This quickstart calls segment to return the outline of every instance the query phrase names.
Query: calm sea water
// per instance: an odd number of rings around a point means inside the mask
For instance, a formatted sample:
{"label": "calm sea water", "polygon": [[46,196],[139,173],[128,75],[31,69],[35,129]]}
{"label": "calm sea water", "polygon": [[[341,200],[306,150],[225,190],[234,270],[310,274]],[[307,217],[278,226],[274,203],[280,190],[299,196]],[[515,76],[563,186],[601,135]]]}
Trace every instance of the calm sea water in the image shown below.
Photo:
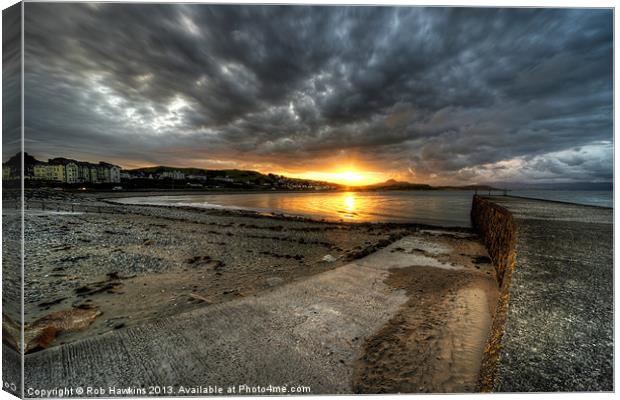
{"label": "calm sea water", "polygon": [[[292,193],[260,193],[135,197],[116,200],[128,204],[174,205],[207,208],[218,208],[248,210],[260,212],[302,216],[333,221],[368,222],[405,222],[444,226],[452,226],[469,227],[471,203],[474,192],[466,191],[388,191],[382,192]],[[538,198],[612,207],[613,202],[612,192],[523,191],[515,191],[511,193],[520,196]]]}
{"label": "calm sea water", "polygon": [[548,200],[560,201],[572,203],[591,205],[613,208],[613,191],[573,191],[551,190],[540,190],[536,191],[530,190],[529,191],[524,190],[520,191],[514,191],[510,192],[511,195]]}

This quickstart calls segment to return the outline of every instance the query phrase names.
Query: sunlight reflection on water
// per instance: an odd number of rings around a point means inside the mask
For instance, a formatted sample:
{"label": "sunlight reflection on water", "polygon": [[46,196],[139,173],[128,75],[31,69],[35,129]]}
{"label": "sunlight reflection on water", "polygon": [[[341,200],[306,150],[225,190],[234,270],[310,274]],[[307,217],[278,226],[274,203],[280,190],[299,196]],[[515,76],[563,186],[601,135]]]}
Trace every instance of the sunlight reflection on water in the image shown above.
{"label": "sunlight reflection on water", "polygon": [[[470,227],[470,214],[473,191],[452,191],[434,190],[428,191],[343,192],[265,192],[261,193],[180,195],[124,198],[116,201],[132,204],[144,204],[189,206],[203,208],[221,208],[250,210],[259,212],[301,216],[332,221],[417,223],[430,225]],[[576,203],[609,206],[613,206],[613,192],[543,191],[512,191],[512,195],[567,201]]]}
{"label": "sunlight reflection on water", "polygon": [[163,196],[123,199],[123,202],[138,204],[176,205],[208,208],[225,208],[249,210],[268,213],[279,213],[302,216],[333,221],[368,222],[395,222],[420,223],[433,225],[470,227],[469,214],[473,192],[463,191],[391,191],[387,192],[333,192],[311,193],[263,193]]}

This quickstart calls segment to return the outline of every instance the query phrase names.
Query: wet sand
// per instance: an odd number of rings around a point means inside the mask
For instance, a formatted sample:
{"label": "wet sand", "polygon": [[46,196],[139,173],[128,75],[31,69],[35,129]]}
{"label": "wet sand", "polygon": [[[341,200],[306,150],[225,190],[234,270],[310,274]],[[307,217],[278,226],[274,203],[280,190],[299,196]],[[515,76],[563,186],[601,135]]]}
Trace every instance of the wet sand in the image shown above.
{"label": "wet sand", "polygon": [[362,357],[356,362],[352,388],[357,393],[454,393],[475,391],[485,342],[489,332],[498,293],[494,272],[483,248],[473,238],[441,231],[430,234],[423,231],[421,235],[404,239],[400,242],[404,244],[391,250],[392,254],[400,255],[385,282],[392,287],[406,291],[408,300],[387,324],[365,343]]}
{"label": "wet sand", "polygon": [[495,282],[491,279],[472,272],[440,271],[432,267],[409,267],[392,272],[386,282],[395,288],[407,290],[408,301],[386,325],[364,345],[364,355],[356,364],[353,384],[355,393],[455,393],[475,391],[482,358],[482,350],[491,325],[491,320],[497,294]]}

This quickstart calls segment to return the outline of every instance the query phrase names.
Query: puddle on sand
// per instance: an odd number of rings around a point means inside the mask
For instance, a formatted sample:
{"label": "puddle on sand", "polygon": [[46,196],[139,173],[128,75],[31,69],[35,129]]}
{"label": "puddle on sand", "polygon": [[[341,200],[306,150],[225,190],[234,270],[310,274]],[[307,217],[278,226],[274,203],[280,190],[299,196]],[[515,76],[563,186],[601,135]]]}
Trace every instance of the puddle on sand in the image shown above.
{"label": "puddle on sand", "polygon": [[360,266],[370,266],[375,267],[380,266],[384,269],[402,268],[420,266],[439,268],[449,270],[463,270],[463,266],[442,262],[432,256],[437,255],[449,254],[453,248],[447,244],[427,238],[422,238],[408,237],[397,241],[387,247],[367,256],[362,259],[353,262]]}

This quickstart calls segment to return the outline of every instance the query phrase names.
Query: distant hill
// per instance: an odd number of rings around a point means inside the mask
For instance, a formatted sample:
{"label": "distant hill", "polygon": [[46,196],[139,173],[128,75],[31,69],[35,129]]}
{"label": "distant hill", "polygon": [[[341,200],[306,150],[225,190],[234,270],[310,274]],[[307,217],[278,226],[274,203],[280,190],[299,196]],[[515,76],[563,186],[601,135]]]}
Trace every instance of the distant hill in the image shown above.
{"label": "distant hill", "polygon": [[[2,165],[8,166],[15,170],[20,170],[22,165],[21,152],[19,152],[13,156],[7,161]],[[34,165],[39,162],[32,156],[25,152],[24,155],[24,166],[27,168]]]}
{"label": "distant hill", "polygon": [[[147,175],[151,174],[155,175],[159,175],[165,172],[179,171],[183,173],[187,176],[197,176],[206,177],[209,181],[214,180],[219,182],[218,185],[225,185],[234,183],[236,185],[240,184],[274,188],[296,188],[300,189],[307,188],[311,189],[317,187],[333,189],[341,189],[341,185],[328,182],[304,179],[292,178],[287,177],[270,173],[266,174],[251,170],[241,170],[237,169],[217,170],[194,168],[187,168],[163,166],[155,166],[126,170],[121,171],[134,175],[138,174]],[[225,178],[230,180],[222,182],[219,178]]]}
{"label": "distant hill", "polygon": [[482,191],[487,190],[499,190],[499,189],[486,185],[476,185],[454,186],[432,186],[427,184],[413,183],[403,181],[399,181],[392,179],[390,179],[384,182],[360,187],[360,190],[478,190]]}
{"label": "distant hill", "polygon": [[146,167],[127,170],[122,171],[134,174],[141,172],[148,174],[160,174],[164,172],[180,171],[187,175],[202,175],[210,178],[227,176],[236,179],[248,179],[252,180],[260,178],[271,180],[272,174],[267,175],[256,171],[232,169],[228,170],[212,170],[196,168],[185,168],[165,166],[155,166],[151,167]]}
{"label": "distant hill", "polygon": [[397,181],[393,179],[388,179],[390,180],[384,182],[365,186],[361,187],[361,189],[366,190],[431,190],[434,188],[427,184],[419,184],[407,182]]}

